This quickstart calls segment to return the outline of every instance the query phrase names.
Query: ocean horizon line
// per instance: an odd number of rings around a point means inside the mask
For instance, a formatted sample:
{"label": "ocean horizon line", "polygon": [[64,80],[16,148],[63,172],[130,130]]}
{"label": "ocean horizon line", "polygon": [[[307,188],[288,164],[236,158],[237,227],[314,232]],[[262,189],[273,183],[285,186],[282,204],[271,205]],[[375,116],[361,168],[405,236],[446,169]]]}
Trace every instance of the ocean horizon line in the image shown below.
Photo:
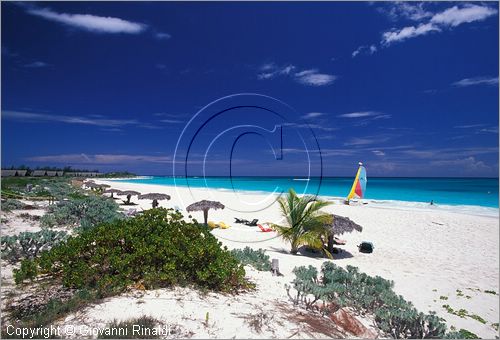
{"label": "ocean horizon line", "polygon": [[[279,175],[281,176],[273,175],[237,175],[239,176],[231,175],[233,176],[225,175],[192,175],[188,176],[178,175],[162,175],[140,174],[134,177],[161,177],[192,178],[196,177],[200,178],[204,177],[205,178],[303,178],[301,179],[310,178],[350,178],[354,179],[355,173],[351,176],[309,176],[293,175]],[[374,178],[381,179],[487,179],[498,180],[500,177],[484,177],[470,176],[472,177],[464,176],[370,176],[369,178],[376,179]]]}

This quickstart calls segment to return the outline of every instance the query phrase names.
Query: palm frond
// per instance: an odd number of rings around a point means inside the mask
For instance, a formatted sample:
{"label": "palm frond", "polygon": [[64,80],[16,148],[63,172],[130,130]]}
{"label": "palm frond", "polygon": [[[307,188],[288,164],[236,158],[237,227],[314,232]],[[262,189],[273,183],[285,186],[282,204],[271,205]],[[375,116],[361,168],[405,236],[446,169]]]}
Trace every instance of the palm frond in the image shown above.
{"label": "palm frond", "polygon": [[285,218],[287,225],[283,226],[275,225],[272,226],[284,240],[290,243],[292,247],[292,251],[296,250],[299,246],[306,245],[316,249],[323,249],[323,243],[322,236],[326,235],[327,231],[325,226],[331,218],[331,216],[319,211],[331,203],[320,200],[313,196],[307,195],[299,197],[293,189],[290,189],[286,197],[280,197],[278,201],[282,214]]}

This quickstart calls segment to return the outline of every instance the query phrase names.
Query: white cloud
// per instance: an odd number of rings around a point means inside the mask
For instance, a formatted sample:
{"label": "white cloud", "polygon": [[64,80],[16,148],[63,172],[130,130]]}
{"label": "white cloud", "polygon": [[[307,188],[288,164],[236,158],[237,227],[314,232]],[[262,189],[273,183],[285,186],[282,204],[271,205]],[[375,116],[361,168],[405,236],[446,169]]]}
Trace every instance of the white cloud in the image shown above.
{"label": "white cloud", "polygon": [[165,123],[174,124],[182,123],[184,121],[173,119],[162,119],[158,121]]}
{"label": "white cloud", "polygon": [[56,122],[72,124],[90,125],[104,127],[119,127],[127,125],[138,125],[142,124],[133,119],[109,119],[95,118],[76,116],[72,116],[54,115],[42,113],[23,112],[17,111],[2,111],[2,119],[7,119],[20,120],[24,122]]}
{"label": "white cloud", "polygon": [[467,148],[446,148],[438,149],[418,150],[412,149],[401,151],[406,155],[410,156],[413,158],[428,159],[433,160],[454,159],[471,157],[475,157],[479,155],[486,154],[493,154],[498,153],[498,147],[469,147]]}
{"label": "white cloud", "polygon": [[309,69],[311,70],[306,70],[296,73],[295,77],[298,82],[305,85],[316,86],[322,86],[329,85],[333,83],[337,77],[333,75],[328,74],[320,73],[315,69]]}
{"label": "white cloud", "polygon": [[259,80],[260,79],[270,79],[280,75],[288,75],[296,68],[295,66],[290,64],[280,67],[276,65],[273,63],[266,63],[259,68],[263,72],[258,75]]}
{"label": "white cloud", "polygon": [[356,50],[351,53],[353,59],[355,57],[361,53],[363,53],[371,55],[377,52],[377,47],[374,45],[367,46],[361,45],[363,46],[359,46]]}
{"label": "white cloud", "polygon": [[338,128],[327,126],[323,124],[315,124],[295,123],[285,123],[284,126],[288,126],[296,128],[311,129],[321,130],[323,131],[332,132],[338,130]]}
{"label": "white cloud", "polygon": [[486,133],[494,133],[498,134],[499,130],[498,126],[492,126],[494,127],[483,128],[479,130],[479,132]]}
{"label": "white cloud", "polygon": [[[431,33],[432,32],[439,32],[446,28],[449,29],[465,23],[470,23],[484,20],[491,16],[497,14],[497,10],[486,5],[470,5],[459,6],[454,6],[443,11],[432,15],[432,17],[427,21],[414,26],[409,26],[398,29],[393,29],[382,34],[382,39],[381,43],[383,46],[387,46],[393,43],[402,41]],[[429,15],[424,15],[421,19],[426,19]]]}
{"label": "white cloud", "polygon": [[307,119],[316,118],[326,115],[325,113],[317,112],[310,112],[302,116],[302,118]]}
{"label": "white cloud", "polygon": [[479,85],[486,85],[493,86],[498,85],[499,82],[498,77],[475,77],[473,78],[465,78],[456,82],[455,82],[451,85],[458,87],[465,87]]}
{"label": "white cloud", "polygon": [[435,14],[431,19],[432,23],[450,26],[454,27],[464,23],[469,23],[477,21],[481,21],[497,13],[497,10],[488,6],[482,5],[470,5],[470,4],[462,7],[454,6],[440,13]]}
{"label": "white cloud", "polygon": [[113,17],[106,17],[87,14],[76,14],[58,13],[46,8],[29,8],[27,13],[55,22],[75,28],[97,33],[118,33],[137,34],[143,32],[147,27],[147,25]]}
{"label": "white cloud", "polygon": [[385,4],[386,6],[378,8],[379,11],[387,15],[390,19],[395,20],[401,19],[401,18],[415,21],[419,21],[428,17],[432,17],[432,12],[428,11],[424,8],[427,3],[421,2],[414,2],[396,1],[394,2],[389,2]]}
{"label": "white cloud", "polygon": [[49,64],[41,61],[34,61],[36,62],[29,63],[24,65],[24,67],[29,68],[42,68],[50,66]]}
{"label": "white cloud", "polygon": [[297,82],[304,85],[313,86],[324,86],[332,84],[337,78],[336,76],[331,74],[321,73],[316,69],[310,69],[297,71],[297,66],[290,64],[280,67],[273,63],[266,63],[258,69],[262,72],[257,75],[258,79],[264,80],[271,79],[279,76],[283,76],[290,77]]}
{"label": "white cloud", "polygon": [[389,116],[390,118],[390,115],[385,115],[379,112],[373,111],[361,111],[359,112],[354,112],[338,115],[338,117],[345,118],[363,118],[370,117]]}
{"label": "white cloud", "polygon": [[167,40],[171,38],[172,36],[170,34],[161,32],[157,32],[154,34],[155,38],[156,38],[160,40]]}
{"label": "white cloud", "polygon": [[382,44],[385,45],[390,45],[391,43],[403,41],[412,38],[422,35],[425,35],[431,32],[436,31],[440,31],[440,28],[430,23],[422,24],[416,26],[409,26],[398,30],[398,29],[393,30],[383,33]]}
{"label": "white cloud", "polygon": [[371,152],[377,156],[384,156],[386,155],[383,151],[379,150],[374,150]]}
{"label": "white cloud", "polygon": [[486,125],[484,124],[470,124],[468,125],[462,125],[454,126],[454,128],[466,129],[473,128],[482,127]]}
{"label": "white cloud", "polygon": [[430,161],[431,165],[442,166],[450,166],[457,167],[461,169],[465,172],[475,172],[487,170],[492,169],[482,161],[478,161],[475,157],[471,156],[463,159],[443,160]]}
{"label": "white cloud", "polygon": [[354,137],[350,139],[346,142],[343,144],[346,146],[361,146],[373,144],[386,142],[391,138],[387,137],[382,137],[378,136],[376,137],[366,137],[362,138],[358,137]]}

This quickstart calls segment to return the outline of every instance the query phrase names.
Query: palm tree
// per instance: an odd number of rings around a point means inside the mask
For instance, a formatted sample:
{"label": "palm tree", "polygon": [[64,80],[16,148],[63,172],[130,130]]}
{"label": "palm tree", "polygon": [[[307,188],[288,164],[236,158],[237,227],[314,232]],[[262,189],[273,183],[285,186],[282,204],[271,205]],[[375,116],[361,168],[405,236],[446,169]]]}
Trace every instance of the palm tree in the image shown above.
{"label": "palm tree", "polygon": [[274,225],[272,226],[284,240],[291,243],[291,254],[297,254],[298,248],[302,245],[306,245],[316,249],[323,249],[323,241],[322,237],[326,235],[328,231],[327,225],[331,220],[331,215],[319,211],[330,204],[329,202],[320,200],[310,195],[299,197],[291,187],[287,196],[282,197],[278,200],[282,213],[286,221],[286,226]]}

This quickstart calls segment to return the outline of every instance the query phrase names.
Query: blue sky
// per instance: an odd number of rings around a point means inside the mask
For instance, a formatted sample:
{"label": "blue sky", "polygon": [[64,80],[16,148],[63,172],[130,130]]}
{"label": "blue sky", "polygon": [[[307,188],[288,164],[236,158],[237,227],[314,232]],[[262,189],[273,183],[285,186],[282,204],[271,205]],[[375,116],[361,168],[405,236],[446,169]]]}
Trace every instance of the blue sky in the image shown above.
{"label": "blue sky", "polygon": [[[197,136],[188,158],[188,175],[199,175],[205,162],[206,175],[228,175],[232,144],[240,136],[232,154],[232,175],[305,175],[352,176],[359,160],[364,162],[370,176],[498,176],[498,39],[498,3],[470,2],[412,3],[258,3],[64,2],[2,3],[2,166],[25,164],[33,166],[71,166],[104,170],[129,170],[141,174],[172,175],[175,149],[184,128],[183,139],[193,140],[194,127],[216,111],[231,105],[272,107],[286,117],[285,121],[263,109],[253,108],[234,109],[210,121]],[[277,125],[281,127],[282,139],[275,133],[249,133],[233,130],[216,139],[218,134],[237,125],[255,125],[270,131]],[[263,97],[237,96],[218,102],[201,113],[186,127],[189,120],[202,108],[219,98],[239,93],[256,93],[278,99],[294,109]],[[276,159],[268,143],[283,150],[283,159]],[[188,150],[180,142],[177,156]],[[322,153],[317,153],[316,140]]]}

